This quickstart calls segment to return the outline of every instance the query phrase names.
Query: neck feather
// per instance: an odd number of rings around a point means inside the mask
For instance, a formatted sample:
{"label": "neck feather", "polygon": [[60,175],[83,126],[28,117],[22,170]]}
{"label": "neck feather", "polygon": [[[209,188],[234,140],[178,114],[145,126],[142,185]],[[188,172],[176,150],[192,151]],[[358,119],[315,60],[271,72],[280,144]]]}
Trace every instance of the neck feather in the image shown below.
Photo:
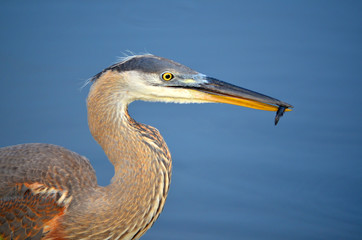
{"label": "neck feather", "polygon": [[127,110],[128,102],[121,74],[110,71],[103,74],[93,85],[87,100],[88,108],[88,119],[90,131],[97,142],[101,145],[107,156],[115,168],[115,174],[110,185],[99,189],[94,193],[97,197],[97,201],[92,201],[84,212],[89,211],[83,217],[91,218],[100,223],[92,225],[98,227],[106,229],[93,229],[91,234],[87,232],[89,239],[107,238],[113,235],[112,239],[121,236],[119,239],[138,239],[152,224],[157,218],[162,210],[168,192],[171,174],[171,157],[164,141],[157,129],[134,121],[129,115]]}

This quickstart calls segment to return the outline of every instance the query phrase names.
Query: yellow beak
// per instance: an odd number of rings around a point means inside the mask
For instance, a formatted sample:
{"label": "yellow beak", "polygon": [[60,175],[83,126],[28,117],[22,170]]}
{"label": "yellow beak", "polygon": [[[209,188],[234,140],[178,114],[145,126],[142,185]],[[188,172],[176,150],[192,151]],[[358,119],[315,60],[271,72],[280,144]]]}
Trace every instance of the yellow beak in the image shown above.
{"label": "yellow beak", "polygon": [[269,111],[276,111],[275,124],[277,124],[280,118],[285,111],[291,111],[292,105],[271,97],[240,87],[212,78],[206,76],[205,81],[197,86],[193,86],[192,89],[198,91],[205,93],[203,99],[204,100],[210,102],[224,103],[247,107],[257,109]]}

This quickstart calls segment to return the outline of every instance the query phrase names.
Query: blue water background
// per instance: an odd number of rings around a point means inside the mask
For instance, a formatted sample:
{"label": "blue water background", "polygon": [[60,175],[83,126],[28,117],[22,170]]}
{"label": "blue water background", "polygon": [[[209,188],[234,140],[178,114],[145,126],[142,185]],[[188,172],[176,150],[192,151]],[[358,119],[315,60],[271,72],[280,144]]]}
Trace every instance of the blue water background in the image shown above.
{"label": "blue water background", "polygon": [[163,212],[154,226],[142,239],[146,240],[223,239],[329,239],[362,239],[362,3],[357,1],[181,1],[0,1],[0,146],[32,142],[43,142],[61,145],[88,157],[96,170],[99,184],[108,185],[114,169],[88,131],[85,102],[89,87],[79,90],[87,79],[113,63],[128,50],[137,53],[147,52],[175,60],[216,78],[278,98],[295,106],[294,111],[286,114],[277,127],[273,126],[273,113],[220,104],[197,104],[189,105],[135,102],[130,107],[131,115],[138,121],[157,127],[163,135],[172,153],[174,166],[171,189]]}

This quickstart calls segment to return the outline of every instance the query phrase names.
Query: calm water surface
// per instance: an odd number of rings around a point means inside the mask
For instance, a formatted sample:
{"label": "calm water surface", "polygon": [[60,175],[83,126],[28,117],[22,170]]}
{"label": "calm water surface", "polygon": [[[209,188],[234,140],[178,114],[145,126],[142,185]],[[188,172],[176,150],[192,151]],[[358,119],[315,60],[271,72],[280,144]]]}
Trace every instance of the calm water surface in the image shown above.
{"label": "calm water surface", "polygon": [[361,105],[362,47],[361,2],[355,1],[129,1],[101,3],[94,1],[50,3],[44,0],[36,3],[1,1],[0,6],[0,127],[0,146],[31,142],[45,142],[61,145],[88,157],[96,170],[99,184],[108,185],[114,171],[101,149],[90,135],[87,125],[85,99],[89,88],[79,90],[85,80],[116,61],[127,49],[139,53],[147,52],[173,59],[211,76],[278,98],[294,105],[296,109],[283,117],[277,127],[273,126],[273,113],[220,104],[184,105],[135,102],[129,109],[136,120],[157,127],[163,135],[172,153],[174,165],[171,189],[164,211],[154,226],[142,239],[172,239],[176,240],[193,239],[362,239],[362,110]]}

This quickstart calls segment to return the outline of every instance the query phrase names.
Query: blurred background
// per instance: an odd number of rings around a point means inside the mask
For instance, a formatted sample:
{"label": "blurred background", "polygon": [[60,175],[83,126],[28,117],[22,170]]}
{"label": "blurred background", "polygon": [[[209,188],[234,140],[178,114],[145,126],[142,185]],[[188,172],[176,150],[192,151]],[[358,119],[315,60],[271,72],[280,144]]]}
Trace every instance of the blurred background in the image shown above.
{"label": "blurred background", "polygon": [[88,131],[85,100],[90,86],[80,89],[85,81],[116,61],[126,53],[150,53],[172,59],[205,74],[285,101],[295,106],[294,110],[285,114],[278,126],[274,127],[274,113],[221,104],[200,104],[188,105],[136,102],[130,105],[130,113],[136,120],[157,127],[164,137],[172,153],[174,166],[171,188],[164,210],[159,219],[142,239],[146,240],[223,239],[362,239],[362,93],[362,3],[358,1],[161,1],[130,1],[0,1],[0,146],[32,142],[52,143],[63,146],[89,158],[97,173],[99,184],[106,186],[114,174],[112,166]]}

